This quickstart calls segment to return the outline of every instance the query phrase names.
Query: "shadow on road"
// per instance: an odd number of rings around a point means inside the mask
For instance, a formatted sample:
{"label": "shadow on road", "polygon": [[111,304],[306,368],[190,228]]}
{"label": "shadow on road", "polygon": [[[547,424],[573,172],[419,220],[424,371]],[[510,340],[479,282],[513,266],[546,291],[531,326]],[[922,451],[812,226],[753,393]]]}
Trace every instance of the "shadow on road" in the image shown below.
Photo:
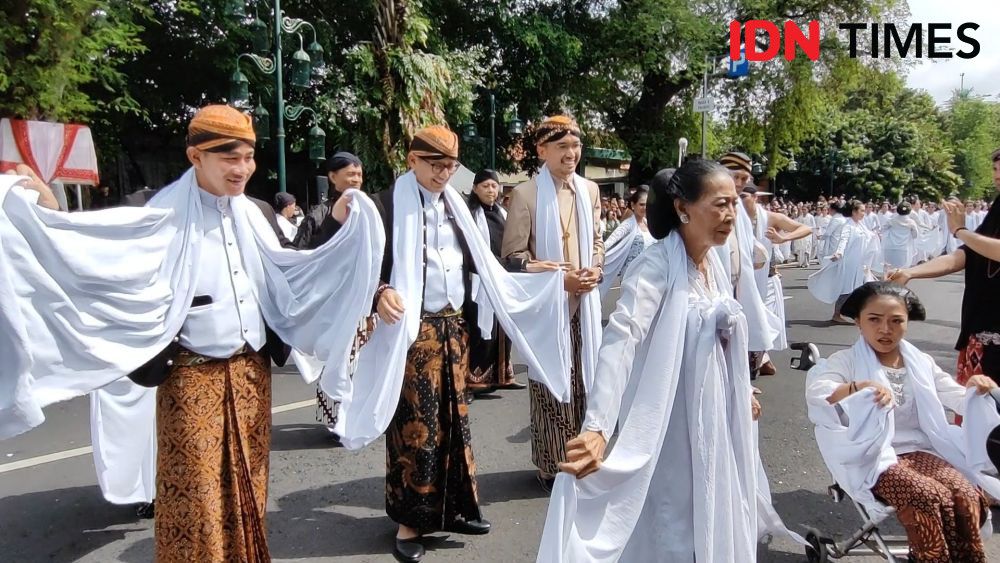
{"label": "shadow on road", "polygon": [[273,425],[272,432],[271,451],[285,451],[335,449],[342,448],[341,444],[334,439],[332,435],[323,424],[305,424],[300,423],[296,424]]}
{"label": "shadow on road", "polygon": [[5,561],[75,561],[107,545],[123,540],[126,533],[145,530],[152,527],[152,520],[137,519],[134,506],[114,506],[104,500],[98,486],[89,486],[59,489],[0,498],[0,557]]}

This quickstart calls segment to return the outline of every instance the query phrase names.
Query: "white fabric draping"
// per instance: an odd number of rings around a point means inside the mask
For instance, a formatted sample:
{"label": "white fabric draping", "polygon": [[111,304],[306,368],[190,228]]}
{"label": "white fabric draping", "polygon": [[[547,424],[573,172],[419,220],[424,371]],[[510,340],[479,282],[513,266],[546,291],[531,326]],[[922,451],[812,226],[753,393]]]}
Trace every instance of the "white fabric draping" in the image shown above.
{"label": "white fabric draping", "polygon": [[[478,207],[473,215],[477,226],[485,241],[491,241],[489,227],[486,219],[485,212],[482,207]],[[507,211],[502,206],[498,206],[499,212],[503,219],[507,219]]]}
{"label": "white fabric draping", "polygon": [[621,223],[612,233],[605,242],[604,279],[598,287],[602,298],[624,272],[623,271],[635,237],[639,230],[638,223],[633,215]]}
{"label": "white fabric draping", "polygon": [[0,121],[0,172],[14,169],[17,164],[27,164],[45,182],[60,182],[74,184],[97,185],[99,180],[95,147],[90,128],[81,125],[34,121],[13,120],[5,118]]}
{"label": "white fabric draping", "polygon": [[[730,241],[735,237],[736,259],[739,269],[735,287],[735,297],[741,306],[747,322],[749,337],[748,345],[751,351],[766,351],[772,349],[779,336],[775,327],[778,321],[764,303],[764,295],[760,294],[754,274],[754,257],[755,249],[761,246],[756,243],[752,224],[748,214],[742,205],[736,205],[736,219]],[[730,244],[714,248],[728,279],[732,280],[734,276]]]}
{"label": "white fabric draping", "polygon": [[[543,166],[536,177],[537,186],[535,251],[538,259],[560,262],[564,261],[561,223],[555,183],[547,166]],[[581,297],[579,310],[582,342],[580,363],[585,389],[590,389],[594,379],[598,349],[601,343],[602,320],[601,299],[599,291],[591,291]],[[580,268],[593,268],[594,223],[592,204],[586,178],[574,174],[572,180],[575,192],[577,238],[579,245]],[[568,388],[571,375],[568,370],[563,373]],[[529,366],[529,378],[539,381]],[[569,334],[568,323],[564,333]]]}
{"label": "white fabric draping", "polygon": [[[743,560],[755,551],[758,537],[759,463],[750,412],[750,388],[745,321],[719,258],[709,253],[710,273],[718,290],[717,296],[692,298],[687,253],[677,232],[647,249],[628,270],[617,306],[609,321],[599,359],[597,378],[589,398],[586,428],[598,428],[608,437],[618,422],[621,434],[600,470],[580,480],[562,473],[555,480],[537,562],[610,562],[619,560],[673,560],[662,549],[679,550],[693,560],[710,563]],[[663,521],[665,506],[691,507],[681,520]]]}
{"label": "white fabric draping", "polygon": [[836,240],[840,245],[832,250],[836,253],[840,249],[841,259],[834,261],[829,255],[822,258],[823,267],[808,277],[807,286],[811,294],[819,301],[830,304],[835,303],[840,295],[848,294],[867,281],[866,261],[869,257],[867,231],[853,221],[848,221],[838,230],[839,234]]}
{"label": "white fabric draping", "polygon": [[138,386],[126,377],[90,393],[90,420],[93,455],[99,485],[105,499],[114,504],[152,503],[157,489],[155,485],[157,445],[155,417],[156,413],[156,389]]}
{"label": "white fabric draping", "polygon": [[907,268],[915,264],[916,252],[916,242],[920,235],[919,227],[909,215],[894,215],[889,221],[882,238],[883,248],[886,263],[895,268]]}
{"label": "white fabric draping", "polygon": [[[71,215],[38,207],[14,175],[0,178],[0,323],[11,330],[0,331],[0,350],[16,361],[0,364],[0,439],[25,431],[42,422],[41,407],[82,395],[128,375],[164,349],[185,322],[199,272],[202,208],[193,168],[151,200],[146,208],[118,208]],[[288,345],[328,362],[345,363],[359,322],[369,311],[381,263],[384,234],[375,206],[362,192],[355,192],[347,222],[329,242],[312,251],[283,250],[261,211],[244,196],[232,197],[231,207],[241,259],[266,322]],[[5,353],[23,346],[15,355]]]}
{"label": "white fabric draping", "polygon": [[[825,462],[836,480],[851,497],[866,506],[879,507],[871,489],[885,470],[898,461],[891,444],[894,431],[894,410],[875,405],[873,389],[865,389],[846,398],[835,405],[828,404],[827,398],[842,383],[854,381],[875,381],[889,388],[889,382],[873,350],[860,338],[851,349],[838,352],[811,369],[807,377],[806,395],[809,417],[816,426],[816,439]],[[978,457],[970,457],[965,435],[969,428],[980,428],[977,435],[984,436],[982,425],[989,424],[989,420],[975,420],[978,408],[970,411],[974,419],[964,421],[965,426],[959,427],[949,423],[935,384],[934,373],[936,365],[932,358],[905,340],[899,346],[911,381],[920,430],[928,437],[935,454],[959,470],[968,479],[995,497],[1000,493],[1000,481],[977,471],[976,461],[985,456],[985,439]],[[965,401],[987,401],[996,413],[995,403],[988,397],[970,397]]]}
{"label": "white fabric draping", "polygon": [[[356,369],[352,379],[346,362],[326,366],[321,377],[322,388],[331,397],[341,402],[340,415],[334,430],[348,449],[358,449],[371,443],[385,431],[394,415],[401,392],[407,353],[418,334],[421,319],[423,294],[422,248],[423,228],[419,188],[414,174],[410,172],[397,179],[393,194],[393,271],[390,283],[403,299],[405,310],[403,319],[395,324],[379,323],[367,344],[361,348]],[[469,246],[478,278],[475,302],[490,320],[494,315],[539,381],[545,384],[556,397],[568,402],[570,394],[569,381],[565,376],[569,371],[570,346],[568,330],[558,330],[568,324],[568,308],[563,283],[563,275],[561,271],[534,274],[509,273],[502,267],[479,230],[465,202],[454,188],[447,186],[443,196]]]}

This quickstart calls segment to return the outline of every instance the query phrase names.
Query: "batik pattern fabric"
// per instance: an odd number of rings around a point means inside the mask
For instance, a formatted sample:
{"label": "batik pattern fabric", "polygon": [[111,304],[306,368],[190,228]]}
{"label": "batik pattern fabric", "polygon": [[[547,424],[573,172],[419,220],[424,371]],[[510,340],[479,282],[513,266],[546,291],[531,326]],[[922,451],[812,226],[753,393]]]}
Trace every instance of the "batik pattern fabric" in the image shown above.
{"label": "batik pattern fabric", "polygon": [[467,390],[474,392],[503,386],[514,382],[515,378],[512,365],[510,361],[511,345],[510,339],[504,334],[498,322],[494,322],[492,339],[484,340],[477,328],[470,329],[469,345],[470,355],[467,382]]}
{"label": "batik pattern fabric", "polygon": [[408,352],[401,395],[395,415],[386,433],[386,512],[393,521],[425,533],[443,530],[447,524],[457,519],[475,520],[481,518],[465,387],[468,358],[468,335],[463,318],[449,307],[438,317],[423,317],[418,335]]}
{"label": "batik pattern fabric", "polygon": [[571,376],[571,402],[563,403],[553,396],[544,385],[535,381],[529,381],[531,436],[531,455],[533,464],[541,471],[549,476],[554,476],[559,472],[558,464],[566,460],[566,443],[580,433],[586,412],[586,392],[582,378],[581,361],[582,343],[580,317],[576,315],[571,322],[572,365]]}
{"label": "batik pattern fabric", "polygon": [[879,500],[895,508],[897,516],[906,531],[912,559],[921,563],[986,563],[987,559],[979,528],[985,523],[989,508],[987,500],[980,490],[965,479],[960,472],[941,458],[926,452],[914,452],[898,456],[898,463],[883,472],[872,491]]}
{"label": "batik pattern fabric", "polygon": [[156,559],[157,563],[190,562],[238,562],[257,563],[270,561],[265,527],[271,424],[271,370],[269,362],[256,352],[186,367],[183,352],[176,367],[157,391],[157,418],[158,444],[155,528]]}

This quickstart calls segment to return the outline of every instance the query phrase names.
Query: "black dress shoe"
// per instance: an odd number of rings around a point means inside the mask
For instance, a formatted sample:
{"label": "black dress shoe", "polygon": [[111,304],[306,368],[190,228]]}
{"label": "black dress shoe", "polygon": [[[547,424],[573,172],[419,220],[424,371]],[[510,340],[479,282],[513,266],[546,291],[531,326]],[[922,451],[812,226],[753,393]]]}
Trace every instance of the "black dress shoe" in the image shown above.
{"label": "black dress shoe", "polygon": [[489,533],[491,529],[491,523],[485,519],[469,520],[456,519],[445,527],[445,531],[465,535],[484,535]]}
{"label": "black dress shoe", "polygon": [[419,542],[419,538],[402,539],[396,538],[393,554],[397,561],[405,563],[418,563],[426,553],[424,546]]}
{"label": "black dress shoe", "polygon": [[136,514],[139,518],[144,519],[150,519],[154,518],[155,514],[155,499],[154,502],[148,503],[143,503],[138,506],[136,510]]}

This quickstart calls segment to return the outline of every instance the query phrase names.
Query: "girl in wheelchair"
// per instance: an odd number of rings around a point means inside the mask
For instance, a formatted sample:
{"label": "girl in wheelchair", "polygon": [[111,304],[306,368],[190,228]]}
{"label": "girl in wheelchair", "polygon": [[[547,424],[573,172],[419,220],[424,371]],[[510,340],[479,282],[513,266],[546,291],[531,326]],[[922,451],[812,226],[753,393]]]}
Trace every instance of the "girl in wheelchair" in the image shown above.
{"label": "girl in wheelchair", "polygon": [[963,415],[971,401],[997,386],[988,376],[974,375],[966,384],[976,392],[969,392],[941,369],[932,358],[905,340],[909,320],[925,320],[925,310],[911,290],[889,282],[869,282],[854,290],[843,305],[843,314],[853,319],[861,334],[854,347],[834,353],[809,371],[806,394],[810,419],[816,424],[817,442],[827,465],[842,488],[861,505],[892,505],[906,531],[912,562],[987,562],[980,530],[990,511],[983,489],[996,496],[1000,491],[1000,481],[984,475],[972,460],[963,429],[949,423],[944,409]]}

